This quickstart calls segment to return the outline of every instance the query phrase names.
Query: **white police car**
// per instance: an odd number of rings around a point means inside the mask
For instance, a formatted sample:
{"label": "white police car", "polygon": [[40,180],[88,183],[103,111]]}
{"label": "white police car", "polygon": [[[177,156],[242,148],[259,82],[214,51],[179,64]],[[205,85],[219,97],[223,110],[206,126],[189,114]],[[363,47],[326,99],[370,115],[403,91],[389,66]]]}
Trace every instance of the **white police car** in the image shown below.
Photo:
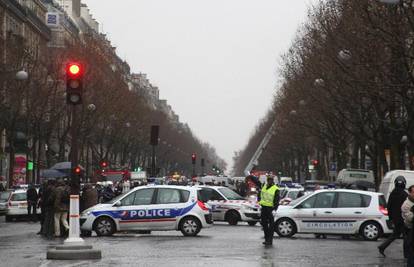
{"label": "white police car", "polygon": [[180,230],[186,236],[195,236],[200,232],[201,228],[210,227],[212,224],[212,216],[208,205],[201,201],[198,195],[199,189],[191,187],[160,185],[137,187],[105,204],[99,204],[82,212],[80,220],[81,228],[83,234],[88,235],[94,230],[98,236],[109,236],[117,231],[138,230],[144,231],[171,230]]}
{"label": "white police car", "polygon": [[376,240],[383,234],[392,233],[389,227],[388,216],[388,212],[386,208],[386,202],[383,194],[374,192],[355,190],[338,189],[334,190],[320,190],[292,201],[288,206],[279,206],[275,216],[275,230],[278,235],[282,237],[290,237],[297,233],[329,234],[352,235],[360,235],[366,240]]}
{"label": "white police car", "polygon": [[209,204],[212,210],[213,218],[214,221],[227,221],[231,225],[237,225],[239,221],[247,222],[250,226],[254,226],[260,219],[260,206],[257,201],[252,201],[247,200],[232,190],[226,187],[220,186],[200,186],[201,189],[200,194],[205,201]]}

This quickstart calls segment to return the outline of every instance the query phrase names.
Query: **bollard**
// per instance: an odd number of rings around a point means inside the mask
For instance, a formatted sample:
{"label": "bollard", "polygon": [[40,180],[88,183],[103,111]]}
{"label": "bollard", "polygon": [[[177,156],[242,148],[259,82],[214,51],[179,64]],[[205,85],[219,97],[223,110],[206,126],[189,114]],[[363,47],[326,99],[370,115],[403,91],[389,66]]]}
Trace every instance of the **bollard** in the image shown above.
{"label": "bollard", "polygon": [[80,237],[80,228],[79,217],[80,219],[79,210],[79,195],[70,195],[70,203],[69,224],[69,234],[68,238],[63,242],[66,244],[71,244],[69,245],[78,244],[83,244],[84,240]]}

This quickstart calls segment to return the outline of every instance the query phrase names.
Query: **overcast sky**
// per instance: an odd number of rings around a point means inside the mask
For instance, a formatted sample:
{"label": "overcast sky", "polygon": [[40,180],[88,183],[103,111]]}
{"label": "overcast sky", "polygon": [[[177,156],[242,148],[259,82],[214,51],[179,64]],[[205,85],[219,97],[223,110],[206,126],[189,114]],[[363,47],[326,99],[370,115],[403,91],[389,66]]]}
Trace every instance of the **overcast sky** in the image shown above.
{"label": "overcast sky", "polygon": [[307,8],[318,0],[85,0],[81,0],[88,5],[93,15],[101,24],[101,29],[117,48],[118,55],[129,63],[133,72],[146,72],[151,82],[160,88],[160,98],[167,99],[172,108],[180,117],[180,121],[188,123],[193,132],[202,140],[208,142],[216,148],[218,155],[226,160],[230,168],[234,151],[243,149],[258,122],[270,107],[278,80],[277,69],[280,62],[280,57],[289,47],[298,27],[306,20]]}

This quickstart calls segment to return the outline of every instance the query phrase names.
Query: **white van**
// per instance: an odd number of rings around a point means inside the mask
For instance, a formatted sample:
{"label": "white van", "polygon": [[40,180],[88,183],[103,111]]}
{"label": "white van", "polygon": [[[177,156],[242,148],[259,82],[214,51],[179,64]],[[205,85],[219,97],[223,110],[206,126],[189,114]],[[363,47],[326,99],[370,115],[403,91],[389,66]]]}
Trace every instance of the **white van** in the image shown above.
{"label": "white van", "polygon": [[394,184],[395,178],[399,176],[403,176],[406,180],[406,188],[407,188],[412,185],[414,185],[414,171],[404,170],[394,170],[387,172],[382,181],[379,188],[379,192],[383,193],[387,201],[390,194],[394,188]]}
{"label": "white van", "polygon": [[374,184],[375,182],[374,175],[373,171],[369,170],[359,169],[343,169],[338,173],[337,182],[345,184],[353,184],[356,182],[362,181],[367,182]]}

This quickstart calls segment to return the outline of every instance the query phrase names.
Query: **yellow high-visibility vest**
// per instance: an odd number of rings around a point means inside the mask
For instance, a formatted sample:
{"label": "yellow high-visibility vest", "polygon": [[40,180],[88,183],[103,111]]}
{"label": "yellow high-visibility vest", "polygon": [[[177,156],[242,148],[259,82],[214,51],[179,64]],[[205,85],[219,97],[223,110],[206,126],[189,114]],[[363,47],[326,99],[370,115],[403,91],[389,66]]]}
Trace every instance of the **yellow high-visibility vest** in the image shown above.
{"label": "yellow high-visibility vest", "polygon": [[275,185],[274,185],[269,188],[268,189],[266,184],[265,186],[262,187],[261,194],[261,199],[259,203],[261,206],[272,207],[274,206],[274,198],[277,190],[279,190],[279,188]]}

